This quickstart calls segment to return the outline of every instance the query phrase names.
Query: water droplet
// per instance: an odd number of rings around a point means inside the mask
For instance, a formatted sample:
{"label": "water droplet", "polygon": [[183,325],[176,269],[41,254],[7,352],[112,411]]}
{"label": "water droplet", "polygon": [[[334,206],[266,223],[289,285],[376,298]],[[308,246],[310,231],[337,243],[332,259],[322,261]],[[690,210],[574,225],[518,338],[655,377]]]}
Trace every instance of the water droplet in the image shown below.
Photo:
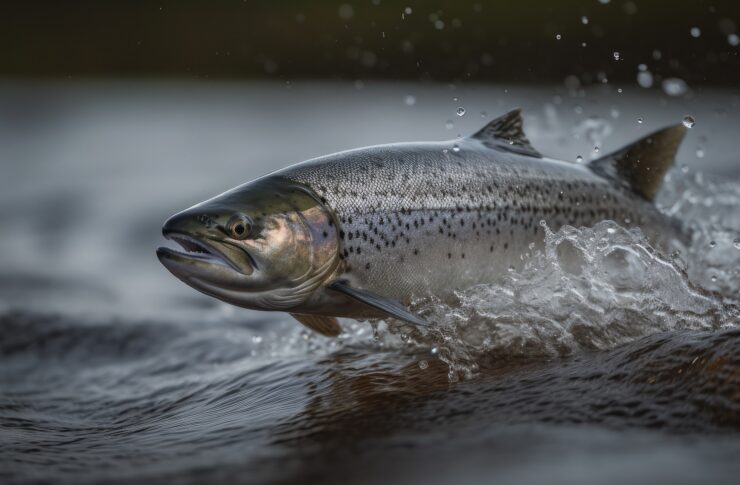
{"label": "water droplet", "polygon": [[718,281],[717,280],[717,276],[716,275],[712,275],[711,277],[711,281],[714,282]]}
{"label": "water droplet", "polygon": [[638,70],[641,71],[646,71],[647,69],[647,65],[643,63],[642,63],[638,65]]}
{"label": "water droplet", "polygon": [[587,45],[587,44],[585,41],[581,43],[582,48],[583,47],[586,47]]}
{"label": "water droplet", "polygon": [[610,3],[610,0],[598,0],[600,4],[605,5]]}
{"label": "water droplet", "polygon": [[598,146],[595,146],[593,150],[595,154],[596,153],[599,153],[600,149]]}
{"label": "water droplet", "polygon": [[416,101],[416,98],[412,95],[407,95],[404,99],[404,101],[407,106],[411,106],[415,105]]}
{"label": "water droplet", "polygon": [[690,30],[690,33],[692,37],[696,38],[700,37],[701,33],[701,32],[700,28],[696,27],[692,27]]}
{"label": "water droplet", "polygon": [[736,249],[740,249],[740,237],[738,237],[733,240],[733,245]]}
{"label": "water droplet", "polygon": [[713,240],[712,239],[709,243],[709,247],[711,248],[715,248],[716,246],[716,242]]}
{"label": "water droplet", "polygon": [[740,45],[740,37],[736,34],[733,33],[728,35],[727,40],[730,45],[734,47]]}
{"label": "water droplet", "polygon": [[623,90],[622,88],[618,88],[617,91],[620,95],[623,91]]}
{"label": "water droplet", "polygon": [[454,97],[452,98],[453,102],[457,102],[459,99],[458,97]]}
{"label": "water droplet", "polygon": [[434,356],[435,355],[438,353],[438,349],[436,346],[431,348],[431,352]]}
{"label": "water droplet", "polygon": [[461,117],[465,115],[466,111],[464,107],[458,107],[456,111],[457,116],[459,116]]}
{"label": "water droplet", "polygon": [[454,122],[451,120],[447,120],[445,123],[445,125],[446,129],[450,130],[454,128]]}
{"label": "water droplet", "polygon": [[689,172],[689,167],[686,165],[682,165],[681,168],[681,172],[685,174]]}
{"label": "water droplet", "polygon": [[582,163],[583,161],[583,157],[580,155],[579,154],[576,158],[576,162],[578,163]]}
{"label": "water droplet", "polygon": [[460,151],[460,147],[456,144],[454,144],[452,149],[454,153],[455,151],[456,153]]}
{"label": "water droplet", "polygon": [[427,361],[425,360],[420,360],[418,364],[420,369],[423,370],[427,369],[429,365]]}
{"label": "water droplet", "polygon": [[688,115],[685,115],[682,121],[683,125],[687,128],[693,128],[695,124],[695,120],[692,116]]}
{"label": "water droplet", "polygon": [[482,111],[480,115],[482,119],[487,117],[487,113],[486,111]]}
{"label": "water droplet", "polygon": [[561,34],[556,34],[555,38],[557,39],[555,40],[561,40],[562,37]]}
{"label": "water droplet", "polygon": [[620,59],[620,52],[616,51],[613,52],[613,57],[615,61],[619,61]]}
{"label": "water droplet", "polygon": [[644,120],[643,119],[642,117],[638,117],[637,120],[638,124],[642,124]]}
{"label": "water droplet", "polygon": [[702,147],[698,147],[696,151],[696,154],[697,158],[704,158],[705,154],[704,148]]}
{"label": "water droplet", "polygon": [[616,233],[616,229],[609,227],[611,228],[607,228],[607,233],[610,234],[614,234]]}
{"label": "water droplet", "polygon": [[584,16],[581,17],[581,23],[585,25],[586,25],[590,22],[589,21],[588,17],[584,15]]}
{"label": "water droplet", "polygon": [[351,19],[352,18],[354,14],[354,10],[352,6],[348,4],[341,4],[338,10],[339,17],[345,20]]}
{"label": "water droplet", "polygon": [[654,81],[652,73],[648,71],[640,71],[637,75],[637,81],[639,86],[643,88],[648,88],[652,87]]}
{"label": "water droplet", "polygon": [[406,7],[404,11],[405,14],[408,15],[412,14],[413,11],[411,7]]}
{"label": "water droplet", "polygon": [[610,116],[614,119],[618,118],[620,114],[620,113],[619,109],[615,106],[612,106],[610,109]]}
{"label": "water droplet", "polygon": [[688,91],[688,86],[685,81],[679,78],[665,78],[662,83],[662,88],[665,93],[670,96],[680,96],[684,94]]}

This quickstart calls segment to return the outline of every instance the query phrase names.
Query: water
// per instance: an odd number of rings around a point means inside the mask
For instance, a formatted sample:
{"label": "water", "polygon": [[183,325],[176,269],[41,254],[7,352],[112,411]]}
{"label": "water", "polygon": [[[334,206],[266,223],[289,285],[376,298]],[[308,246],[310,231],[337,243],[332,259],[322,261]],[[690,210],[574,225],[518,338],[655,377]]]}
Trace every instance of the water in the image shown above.
{"label": "water", "polygon": [[[447,88],[364,84],[360,96],[354,85],[291,83],[290,90],[281,84],[0,84],[0,224],[0,479],[3,483],[117,481],[356,482],[468,481],[586,483],[734,481],[740,471],[740,399],[740,333],[738,307],[740,276],[740,186],[734,136],[740,123],[737,94],[694,90],[694,98],[664,103],[642,90],[620,94],[618,106],[607,85],[574,100],[566,89],[457,86],[468,107],[496,114],[523,104],[528,135],[539,151],[568,161],[593,149],[595,136],[604,154],[689,112],[702,122],[689,131],[677,164],[659,198],[659,206],[691,227],[691,241],[681,253],[661,254],[638,232],[608,221],[591,228],[548,229],[545,250],[527,252],[524,267],[495,282],[462,290],[454,307],[427,300],[414,304],[435,325],[428,333],[391,325],[342,321],[346,333],[334,340],[311,334],[287,316],[236,309],[199,294],[172,278],[154,257],[161,222],[173,212],[248,179],[305,158],[367,144],[451,137],[444,123],[450,112]],[[476,131],[485,120],[461,116],[456,127],[462,134]],[[703,159],[694,154],[699,141],[711,148]],[[607,121],[615,109],[625,117]]]}

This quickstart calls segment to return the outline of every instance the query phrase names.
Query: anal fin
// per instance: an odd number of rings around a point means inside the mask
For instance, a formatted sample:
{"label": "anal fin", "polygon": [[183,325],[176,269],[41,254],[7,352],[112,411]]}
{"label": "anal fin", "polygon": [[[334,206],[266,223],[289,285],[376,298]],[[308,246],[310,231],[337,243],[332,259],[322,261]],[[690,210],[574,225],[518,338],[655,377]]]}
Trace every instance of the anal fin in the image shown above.
{"label": "anal fin", "polygon": [[344,281],[339,281],[330,285],[329,288],[342,293],[369,306],[390,317],[412,324],[425,327],[430,326],[426,321],[412,313],[403,305],[400,302],[380,296],[368,291],[354,288]]}
{"label": "anal fin", "polygon": [[339,335],[342,330],[336,318],[328,316],[303,314],[297,314],[291,313],[291,315],[302,324],[308,328],[328,337],[335,337]]}

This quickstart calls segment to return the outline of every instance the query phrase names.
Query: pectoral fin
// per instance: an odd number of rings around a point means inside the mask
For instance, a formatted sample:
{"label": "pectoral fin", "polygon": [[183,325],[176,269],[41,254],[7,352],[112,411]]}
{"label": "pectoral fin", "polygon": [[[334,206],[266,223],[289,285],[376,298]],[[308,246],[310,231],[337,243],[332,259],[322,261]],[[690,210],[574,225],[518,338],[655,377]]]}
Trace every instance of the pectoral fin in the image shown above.
{"label": "pectoral fin", "polygon": [[328,316],[301,314],[295,314],[291,313],[291,315],[303,325],[327,337],[335,337],[339,335],[342,330],[336,318]]}
{"label": "pectoral fin", "polygon": [[412,313],[404,306],[400,302],[377,295],[365,290],[361,290],[350,286],[344,281],[332,283],[329,288],[342,293],[371,307],[390,317],[412,324],[426,327],[430,325],[424,320]]}

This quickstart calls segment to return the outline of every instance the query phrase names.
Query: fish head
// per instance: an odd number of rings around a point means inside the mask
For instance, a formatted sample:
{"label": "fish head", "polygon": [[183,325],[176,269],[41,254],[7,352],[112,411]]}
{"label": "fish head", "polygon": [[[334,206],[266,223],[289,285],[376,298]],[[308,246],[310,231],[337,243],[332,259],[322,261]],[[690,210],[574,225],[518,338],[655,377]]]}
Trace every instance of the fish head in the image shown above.
{"label": "fish head", "polygon": [[163,233],[166,238],[180,244],[182,251],[164,247],[158,249],[157,254],[161,263],[178,278],[195,289],[216,298],[241,307],[265,310],[286,310],[298,307],[329,279],[339,265],[339,236],[334,216],[323,201],[309,188],[284,178],[269,176],[233,189],[172,216],[164,224]]}

